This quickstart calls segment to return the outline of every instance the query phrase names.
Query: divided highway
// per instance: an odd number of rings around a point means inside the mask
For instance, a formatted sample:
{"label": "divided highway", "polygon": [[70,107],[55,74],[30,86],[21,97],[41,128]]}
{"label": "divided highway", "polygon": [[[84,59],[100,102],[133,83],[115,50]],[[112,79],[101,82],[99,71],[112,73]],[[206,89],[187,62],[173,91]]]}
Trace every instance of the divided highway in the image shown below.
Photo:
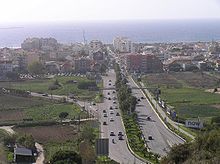
{"label": "divided highway", "polygon": [[[104,97],[104,101],[101,105],[100,103],[98,109],[99,115],[99,119],[101,123],[101,138],[109,138],[109,157],[114,160],[122,164],[131,164],[135,163],[137,164],[141,164],[145,163],[134,156],[129,150],[127,144],[127,140],[124,129],[121,116],[120,115],[119,105],[117,99],[116,91],[110,90],[103,90]],[[108,73],[108,76],[103,77],[104,88],[112,87],[115,83],[116,79],[116,76],[114,70],[110,70]],[[120,135],[117,134],[120,132],[123,134],[122,139],[124,140],[119,140],[120,136]],[[105,121],[106,125],[102,125]],[[116,116],[117,113],[119,113],[119,116]],[[104,115],[108,115],[105,118]],[[112,136],[109,135],[112,133]]]}

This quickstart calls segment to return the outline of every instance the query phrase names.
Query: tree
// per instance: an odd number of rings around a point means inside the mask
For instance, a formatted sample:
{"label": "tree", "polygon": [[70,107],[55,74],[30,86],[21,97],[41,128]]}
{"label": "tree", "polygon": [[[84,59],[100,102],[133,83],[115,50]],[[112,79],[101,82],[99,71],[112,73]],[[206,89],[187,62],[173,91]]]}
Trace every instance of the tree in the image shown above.
{"label": "tree", "polygon": [[91,143],[87,141],[84,141],[80,143],[79,147],[79,151],[83,161],[83,163],[90,164],[94,163],[96,157],[95,153],[94,148],[93,148]]}
{"label": "tree", "polygon": [[59,114],[59,117],[61,120],[62,123],[62,120],[66,118],[69,114],[66,112],[62,112]]}
{"label": "tree", "polygon": [[22,135],[24,136],[19,136],[16,141],[21,145],[25,147],[33,150],[37,148],[35,148],[35,143],[34,139],[32,135]]}
{"label": "tree", "polygon": [[38,62],[33,62],[32,64],[28,65],[28,72],[31,74],[37,75],[44,74],[44,67],[42,63]]}
{"label": "tree", "polygon": [[65,163],[72,164],[81,164],[82,162],[81,156],[75,152],[74,151],[70,151],[64,150],[66,151],[60,150],[56,152],[52,157],[50,161],[50,163],[57,164],[67,164]]}
{"label": "tree", "polygon": [[90,127],[92,126],[88,124],[85,126],[84,127],[81,133],[81,138],[84,140],[86,140],[92,143],[94,142],[95,138],[96,137],[94,132],[94,128]]}

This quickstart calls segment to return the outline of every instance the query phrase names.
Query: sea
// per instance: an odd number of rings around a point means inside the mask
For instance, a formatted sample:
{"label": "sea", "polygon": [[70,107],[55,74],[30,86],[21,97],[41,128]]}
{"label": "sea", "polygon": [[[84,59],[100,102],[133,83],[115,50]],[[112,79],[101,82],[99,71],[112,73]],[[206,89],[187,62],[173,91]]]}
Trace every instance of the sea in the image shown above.
{"label": "sea", "polygon": [[68,22],[29,23],[9,23],[11,24],[4,23],[0,23],[0,47],[20,47],[22,42],[29,37],[52,37],[56,39],[61,43],[69,44],[77,42],[84,42],[84,36],[87,43],[93,40],[100,40],[105,44],[112,43],[114,37],[119,36],[125,36],[130,38],[133,42],[140,43],[164,43],[187,42],[195,42],[199,41],[203,42],[210,41],[220,41],[220,19],[216,20],[212,19],[213,20],[151,20],[119,21],[106,21]]}

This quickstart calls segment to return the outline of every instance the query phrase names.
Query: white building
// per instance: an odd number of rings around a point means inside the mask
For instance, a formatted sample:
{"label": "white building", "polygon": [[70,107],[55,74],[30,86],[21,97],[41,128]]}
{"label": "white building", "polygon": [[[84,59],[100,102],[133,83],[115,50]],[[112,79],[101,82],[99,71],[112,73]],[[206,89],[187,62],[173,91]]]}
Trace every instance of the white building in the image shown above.
{"label": "white building", "polygon": [[133,48],[132,43],[130,39],[126,37],[118,37],[114,38],[113,42],[113,46],[115,50],[121,53],[129,53],[133,51]]}

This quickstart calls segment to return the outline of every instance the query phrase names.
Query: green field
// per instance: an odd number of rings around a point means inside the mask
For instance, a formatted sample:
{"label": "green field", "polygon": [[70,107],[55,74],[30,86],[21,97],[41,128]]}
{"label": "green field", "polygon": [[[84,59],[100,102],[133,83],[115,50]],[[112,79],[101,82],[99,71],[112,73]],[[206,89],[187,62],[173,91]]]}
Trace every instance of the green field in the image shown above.
{"label": "green field", "polygon": [[72,119],[77,117],[81,113],[81,116],[85,116],[87,114],[81,112],[79,106],[72,104],[68,104],[60,103],[55,101],[51,101],[40,98],[32,97],[24,98],[26,97],[19,97],[7,95],[0,95],[0,123],[15,123],[21,121],[23,121],[23,119],[33,119],[33,121],[52,121],[59,120],[59,114],[62,112],[66,112],[69,114],[67,118],[68,119]]}
{"label": "green field", "polygon": [[[213,116],[220,116],[220,94],[206,92],[205,89],[210,88],[214,88],[218,86],[219,81],[216,77],[207,75],[209,74],[194,73],[186,72],[188,73],[180,72],[178,74],[174,73],[150,74],[145,76],[142,80],[145,84],[147,86],[151,88],[155,88],[159,87],[161,90],[161,97],[168,105],[172,106],[176,110],[180,117],[184,119],[200,117],[206,121],[210,121]],[[152,93],[155,89],[151,89]]]}
{"label": "green field", "polygon": [[42,120],[59,120],[59,114],[62,112],[66,112],[70,114],[67,117],[67,119],[70,119],[77,118],[79,114],[81,111],[79,107],[75,105],[69,104],[49,104],[51,105],[38,106],[27,109],[25,109],[26,116],[29,118],[31,118],[37,121]]}
{"label": "green field", "polygon": [[[39,92],[51,94],[60,95],[67,95],[70,93],[74,94],[77,97],[81,99],[94,99],[97,93],[97,91],[91,91],[84,89],[78,89],[77,86],[79,82],[88,81],[92,81],[84,77],[80,77],[76,76],[70,77],[61,77],[59,76],[52,79],[32,80],[25,81],[19,82],[2,82],[0,83],[0,87],[14,88],[17,89],[26,90],[34,92]],[[56,81],[54,80],[58,80],[59,84],[61,85],[58,89],[54,90],[49,90],[49,86],[50,86]],[[76,83],[69,83],[67,82],[71,80],[78,82]],[[98,87],[100,87],[102,86],[101,82],[99,85],[98,83]]]}

